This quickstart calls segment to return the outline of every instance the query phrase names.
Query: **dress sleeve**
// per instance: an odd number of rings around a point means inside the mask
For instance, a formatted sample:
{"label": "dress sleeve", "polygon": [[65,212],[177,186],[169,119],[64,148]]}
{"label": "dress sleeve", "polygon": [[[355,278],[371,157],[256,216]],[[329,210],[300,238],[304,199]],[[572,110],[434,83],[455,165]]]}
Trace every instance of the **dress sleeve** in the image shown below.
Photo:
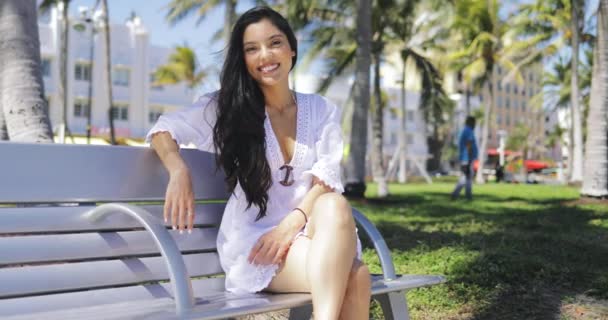
{"label": "dress sleeve", "polygon": [[324,98],[320,98],[322,107],[318,113],[317,120],[312,127],[316,129],[314,134],[315,142],[316,160],[311,169],[304,172],[306,174],[310,174],[317,177],[336,192],[341,193],[345,191],[341,179],[341,162],[343,155],[343,140],[341,126],[341,111],[336,105]]}
{"label": "dress sleeve", "polygon": [[146,137],[146,142],[150,142],[155,133],[168,132],[178,145],[183,145],[194,144],[197,149],[208,152],[214,152],[213,135],[213,128],[215,124],[217,105],[215,95],[212,93],[201,97],[190,106],[174,112],[161,115],[155,124],[148,133]]}

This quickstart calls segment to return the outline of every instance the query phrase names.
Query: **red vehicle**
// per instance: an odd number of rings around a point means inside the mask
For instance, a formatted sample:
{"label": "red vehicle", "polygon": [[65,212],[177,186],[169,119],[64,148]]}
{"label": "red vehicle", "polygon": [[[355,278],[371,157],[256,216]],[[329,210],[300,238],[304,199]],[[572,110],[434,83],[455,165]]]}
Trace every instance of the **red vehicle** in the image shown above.
{"label": "red vehicle", "polygon": [[[527,159],[524,162],[527,172],[537,172],[550,167],[550,165],[546,162],[538,160]],[[499,161],[499,154],[497,149],[488,149],[485,170],[494,170],[496,167],[496,165]],[[516,152],[508,150],[505,150],[505,157],[511,159],[516,158],[521,156],[521,152]],[[479,161],[475,160],[473,164],[473,168],[475,172],[479,169]]]}

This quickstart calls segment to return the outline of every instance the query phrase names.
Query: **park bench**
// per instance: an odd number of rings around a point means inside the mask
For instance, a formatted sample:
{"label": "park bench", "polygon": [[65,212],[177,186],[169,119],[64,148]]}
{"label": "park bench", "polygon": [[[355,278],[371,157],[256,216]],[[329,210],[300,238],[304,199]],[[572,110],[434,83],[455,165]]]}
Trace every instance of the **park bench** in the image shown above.
{"label": "park bench", "polygon": [[[171,230],[162,223],[162,207],[168,175],[153,150],[147,148],[14,143],[0,142],[0,319],[222,319],[277,310],[289,309],[290,319],[304,319],[310,316],[310,294],[232,294],[224,290],[224,281],[215,246],[218,228],[227,196],[221,172],[216,173],[214,155],[194,150],[181,149],[181,153],[191,169],[197,202],[195,228],[191,236]],[[409,319],[404,291],[440,283],[445,280],[440,276],[420,275],[396,276],[389,251],[380,233],[360,212],[352,210],[360,229],[365,231],[373,243],[382,265],[383,274],[373,276],[373,295],[380,303],[387,319]]]}

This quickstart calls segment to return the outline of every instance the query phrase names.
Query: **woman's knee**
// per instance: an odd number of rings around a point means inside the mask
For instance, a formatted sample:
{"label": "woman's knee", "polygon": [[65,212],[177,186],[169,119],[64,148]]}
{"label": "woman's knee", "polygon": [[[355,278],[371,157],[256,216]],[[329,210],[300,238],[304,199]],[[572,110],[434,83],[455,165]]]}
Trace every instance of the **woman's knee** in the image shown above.
{"label": "woman's knee", "polygon": [[332,192],[321,195],[317,198],[314,205],[315,217],[322,217],[316,221],[321,220],[325,226],[331,225],[337,227],[351,228],[354,230],[355,225],[351,207],[346,198],[339,194]]}

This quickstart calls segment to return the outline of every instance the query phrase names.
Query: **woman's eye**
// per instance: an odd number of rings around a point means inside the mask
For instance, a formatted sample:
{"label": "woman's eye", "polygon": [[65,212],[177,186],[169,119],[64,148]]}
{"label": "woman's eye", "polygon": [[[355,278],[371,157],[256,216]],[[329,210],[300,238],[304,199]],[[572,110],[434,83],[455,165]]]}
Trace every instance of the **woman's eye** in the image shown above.
{"label": "woman's eye", "polygon": [[277,46],[281,44],[281,41],[273,41],[272,44],[273,46]]}
{"label": "woman's eye", "polygon": [[252,47],[248,47],[250,48],[246,48],[245,51],[246,52],[252,52],[256,50],[256,48]]}

